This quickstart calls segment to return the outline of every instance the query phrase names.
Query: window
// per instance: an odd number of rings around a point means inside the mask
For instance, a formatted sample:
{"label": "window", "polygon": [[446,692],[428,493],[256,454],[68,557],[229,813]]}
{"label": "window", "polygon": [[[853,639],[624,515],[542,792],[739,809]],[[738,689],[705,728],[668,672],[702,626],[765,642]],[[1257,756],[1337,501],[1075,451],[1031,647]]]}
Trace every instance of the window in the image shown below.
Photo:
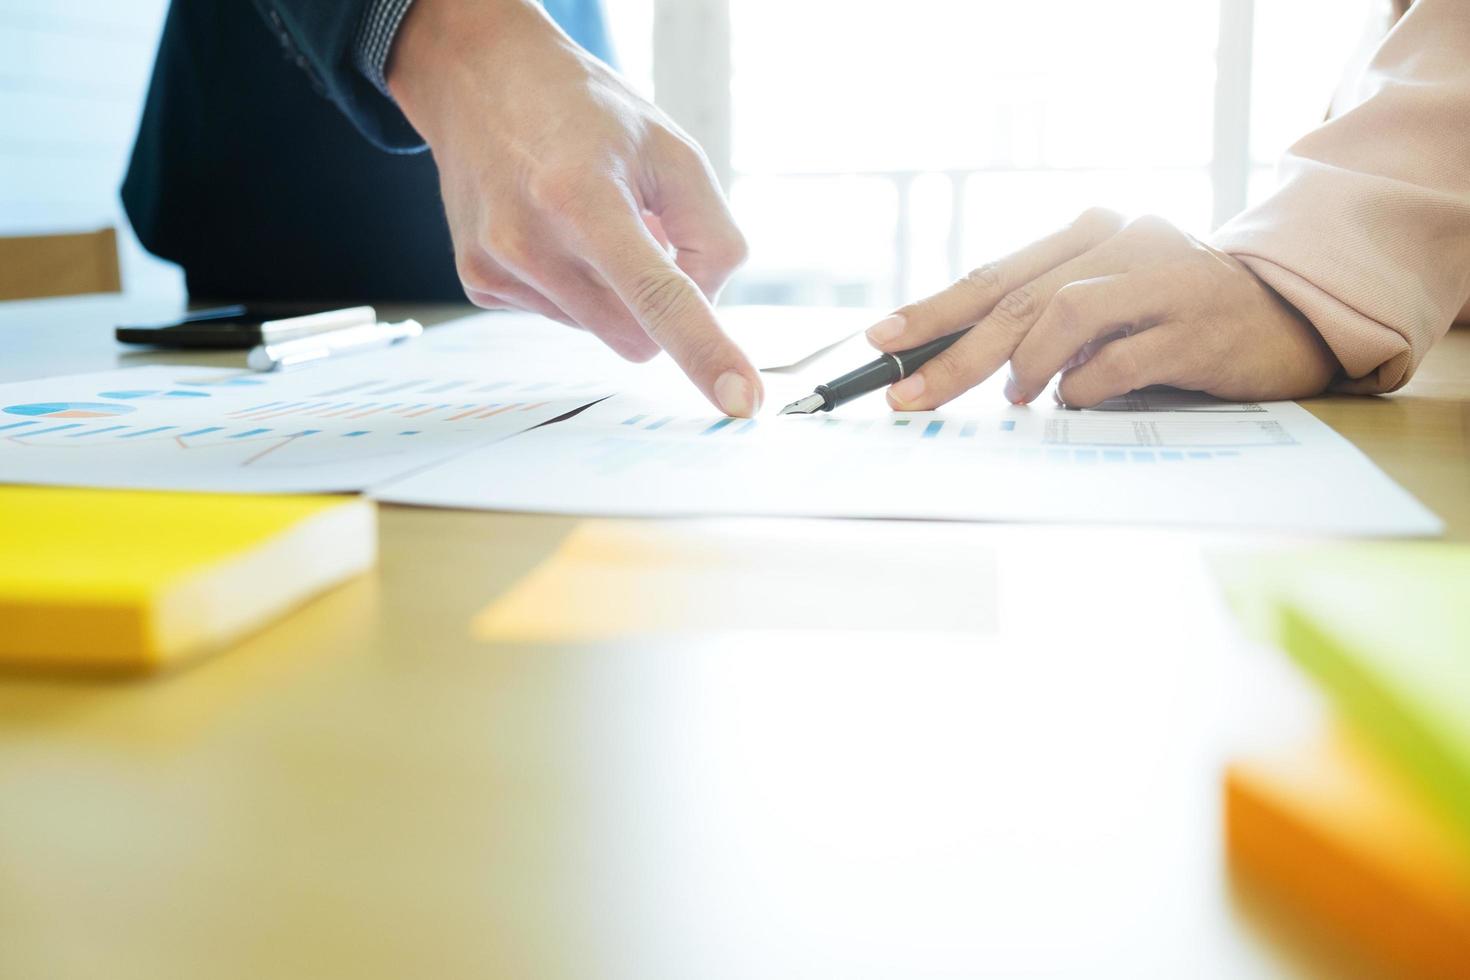
{"label": "window", "polygon": [[1198,236],[1270,190],[1275,159],[1295,137],[1319,122],[1366,20],[1367,0],[1295,0],[1290,4],[1256,4],[1251,0],[1135,0],[1125,5],[1086,0],[906,0],[901,4],[854,4],[847,0],[607,0],[625,70],[705,144],[729,188],[733,208],[752,245],[752,259],[726,294],[733,301],[886,306],[937,288],[962,271],[1046,233],[1095,203],[1132,214],[1158,213]]}

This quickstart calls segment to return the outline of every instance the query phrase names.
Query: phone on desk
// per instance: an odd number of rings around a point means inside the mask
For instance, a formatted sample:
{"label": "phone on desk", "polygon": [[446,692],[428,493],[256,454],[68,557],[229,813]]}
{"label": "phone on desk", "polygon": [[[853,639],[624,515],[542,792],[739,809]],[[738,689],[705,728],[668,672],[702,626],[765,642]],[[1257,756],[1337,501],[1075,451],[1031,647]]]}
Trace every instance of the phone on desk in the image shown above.
{"label": "phone on desk", "polygon": [[[327,307],[293,310],[275,309],[267,311],[243,305],[232,305],[192,311],[172,321],[148,325],[118,325],[115,331],[116,339],[122,343],[177,348],[248,349],[265,344],[340,328],[345,324],[336,317],[324,318],[319,316],[331,309]],[[354,319],[372,323],[377,318],[370,308],[363,307],[341,313],[363,314]]]}

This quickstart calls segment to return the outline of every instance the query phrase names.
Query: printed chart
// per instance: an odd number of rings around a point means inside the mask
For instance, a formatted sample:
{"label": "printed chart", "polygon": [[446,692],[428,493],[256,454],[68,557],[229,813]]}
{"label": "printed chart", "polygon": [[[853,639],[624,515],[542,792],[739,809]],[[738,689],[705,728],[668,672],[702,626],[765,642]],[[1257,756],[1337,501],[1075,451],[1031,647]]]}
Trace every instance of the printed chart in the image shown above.
{"label": "printed chart", "polygon": [[654,403],[617,395],[564,422],[475,452],[373,491],[379,499],[416,504],[610,515],[763,515],[1149,523],[1278,528],[1347,534],[1434,534],[1440,523],[1344,440],[1296,404],[1231,405],[1194,396],[1156,400],[1165,407],[1134,411],[1113,403],[1093,411],[999,405],[989,412],[789,416],[765,415],[748,421],[659,411]]}
{"label": "printed chart", "polygon": [[[143,367],[0,386],[0,479],[15,482],[251,492],[356,491],[530,428],[604,397],[608,392],[585,378],[550,380],[536,372],[549,370],[562,345],[596,342],[567,332],[536,335],[544,357],[506,356],[506,349],[527,349],[520,334],[473,323],[445,328],[440,343],[415,344],[295,372],[262,375],[174,366]],[[478,341],[479,354],[457,349],[467,336]]]}

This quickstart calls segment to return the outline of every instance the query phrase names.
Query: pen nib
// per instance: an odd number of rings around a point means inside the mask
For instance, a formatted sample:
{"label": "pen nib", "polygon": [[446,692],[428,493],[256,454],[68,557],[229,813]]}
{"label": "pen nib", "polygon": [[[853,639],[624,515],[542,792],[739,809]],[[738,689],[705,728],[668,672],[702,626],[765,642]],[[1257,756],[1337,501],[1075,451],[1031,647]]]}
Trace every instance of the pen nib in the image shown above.
{"label": "pen nib", "polygon": [[821,409],[825,403],[825,399],[822,395],[814,393],[783,407],[778,414],[782,415],[791,414],[811,414]]}

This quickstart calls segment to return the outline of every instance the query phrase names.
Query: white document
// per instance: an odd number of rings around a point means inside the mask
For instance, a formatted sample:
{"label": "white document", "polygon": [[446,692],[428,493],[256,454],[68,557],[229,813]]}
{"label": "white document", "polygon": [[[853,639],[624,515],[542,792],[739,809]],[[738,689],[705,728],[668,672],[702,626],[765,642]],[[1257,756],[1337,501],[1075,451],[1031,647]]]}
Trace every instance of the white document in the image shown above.
{"label": "white document", "polygon": [[891,414],[876,395],[827,415],[775,416],[784,399],[811,389],[772,394],[767,410],[756,420],[724,419],[676,397],[615,396],[570,419],[465,455],[374,491],[379,500],[410,504],[597,515],[775,515],[1056,522],[1107,522],[1259,528],[1350,535],[1435,535],[1442,529],[1438,519],[1382,473],[1353,446],[1293,402],[1239,406],[1185,393],[1144,392],[1086,412],[1051,405],[1049,394],[1032,407],[1010,407],[989,384],[971,393],[951,412]]}
{"label": "white document", "polygon": [[264,374],[173,365],[142,367],[0,385],[0,482],[235,492],[313,492],[358,490],[541,424],[609,394],[622,363],[591,336],[537,318],[479,316],[429,330],[423,338],[370,354],[346,356],[296,371]]}

